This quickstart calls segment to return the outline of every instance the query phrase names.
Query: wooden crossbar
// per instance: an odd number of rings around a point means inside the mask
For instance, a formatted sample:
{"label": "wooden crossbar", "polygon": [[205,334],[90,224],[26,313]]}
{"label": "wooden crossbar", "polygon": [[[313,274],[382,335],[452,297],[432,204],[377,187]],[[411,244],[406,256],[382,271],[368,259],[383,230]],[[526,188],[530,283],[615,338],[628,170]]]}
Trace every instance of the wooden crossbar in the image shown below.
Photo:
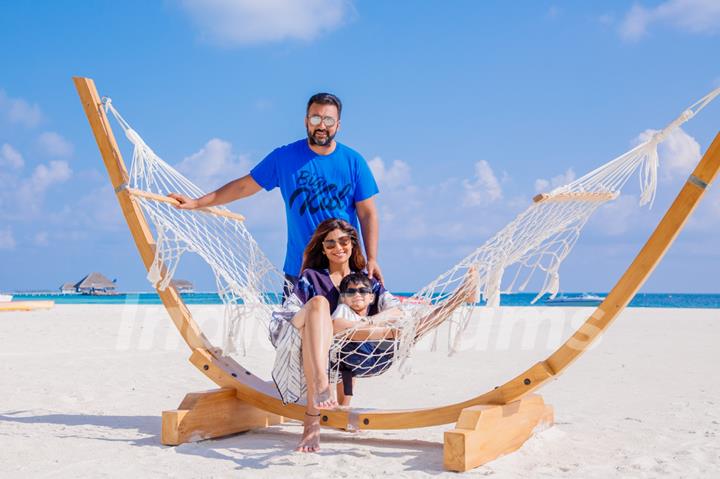
{"label": "wooden crossbar", "polygon": [[[170,204],[174,206],[179,206],[179,202],[171,197],[128,187],[127,191],[133,196],[140,197],[156,201]],[[218,216],[229,218],[238,221],[243,222],[246,218],[242,215],[218,208],[210,207],[197,209],[199,211]]]}
{"label": "wooden crossbar", "polygon": [[559,194],[542,193],[537,195],[533,198],[533,202],[537,203],[558,202],[578,201],[595,202],[603,202],[616,199],[620,194],[617,192],[570,192],[568,193],[557,193]]}

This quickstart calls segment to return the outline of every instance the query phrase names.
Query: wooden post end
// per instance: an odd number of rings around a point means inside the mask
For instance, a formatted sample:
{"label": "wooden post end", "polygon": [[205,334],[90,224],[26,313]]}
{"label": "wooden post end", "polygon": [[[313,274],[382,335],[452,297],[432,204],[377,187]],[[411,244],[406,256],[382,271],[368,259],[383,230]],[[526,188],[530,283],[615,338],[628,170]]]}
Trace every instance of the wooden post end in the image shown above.
{"label": "wooden post end", "polygon": [[444,466],[447,470],[463,472],[477,467],[518,449],[535,433],[552,426],[554,419],[553,408],[545,404],[540,395],[529,395],[523,398],[504,405],[484,405],[474,406],[463,409],[454,430],[444,432]]}
{"label": "wooden post end", "polygon": [[229,435],[283,423],[283,417],[253,407],[237,398],[235,389],[229,388],[221,388],[208,391],[187,394],[177,410],[162,411],[162,422],[161,443],[165,445],[176,445]]}

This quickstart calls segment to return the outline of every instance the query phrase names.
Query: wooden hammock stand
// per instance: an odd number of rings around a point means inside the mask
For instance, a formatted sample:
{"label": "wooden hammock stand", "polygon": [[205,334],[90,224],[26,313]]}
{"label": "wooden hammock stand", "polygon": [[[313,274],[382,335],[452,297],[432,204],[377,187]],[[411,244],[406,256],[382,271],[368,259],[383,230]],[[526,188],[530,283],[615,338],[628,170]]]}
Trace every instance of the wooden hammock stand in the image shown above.
{"label": "wooden hammock stand", "polygon": [[[590,347],[628,304],[662,258],[720,169],[720,134],[718,134],[651,236],[611,292],[574,334],[552,354],[495,389],[462,402],[438,407],[410,410],[325,410],[320,422],[325,427],[346,428],[349,424],[361,429],[396,429],[417,428],[455,423],[455,429],[444,433],[444,467],[453,471],[466,471],[518,449],[535,432],[553,424],[553,409],[538,395],[532,393],[562,372]],[[176,410],[162,412],[162,444],[171,445],[217,437],[280,423],[286,418],[303,421],[304,407],[297,404],[283,405],[274,387],[252,373],[230,358],[214,356],[216,350],[196,324],[176,290],[171,287],[163,291],[157,291],[173,322],[192,352],[189,360],[220,389],[188,394]],[[88,78],[74,77],[74,82],[126,220],[145,267],[149,269],[153,261],[155,242],[142,210],[127,187],[128,173],[93,81]],[[549,196],[543,195],[535,201],[547,201]]]}

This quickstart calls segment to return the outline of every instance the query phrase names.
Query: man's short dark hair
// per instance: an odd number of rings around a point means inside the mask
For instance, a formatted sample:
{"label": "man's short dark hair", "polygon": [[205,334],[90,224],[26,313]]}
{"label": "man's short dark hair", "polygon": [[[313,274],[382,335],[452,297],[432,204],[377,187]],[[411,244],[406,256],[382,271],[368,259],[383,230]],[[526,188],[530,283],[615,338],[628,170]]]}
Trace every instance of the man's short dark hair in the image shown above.
{"label": "man's short dark hair", "polygon": [[351,284],[362,285],[360,286],[371,288],[372,284],[369,278],[365,273],[361,272],[354,272],[345,276],[340,283],[339,288],[340,293],[345,293]]}
{"label": "man's short dark hair", "polygon": [[333,105],[337,107],[338,113],[338,117],[340,117],[342,109],[342,103],[338,97],[330,93],[325,92],[321,92],[314,95],[310,97],[307,104],[306,113],[309,111],[310,106],[314,103],[324,105]]}

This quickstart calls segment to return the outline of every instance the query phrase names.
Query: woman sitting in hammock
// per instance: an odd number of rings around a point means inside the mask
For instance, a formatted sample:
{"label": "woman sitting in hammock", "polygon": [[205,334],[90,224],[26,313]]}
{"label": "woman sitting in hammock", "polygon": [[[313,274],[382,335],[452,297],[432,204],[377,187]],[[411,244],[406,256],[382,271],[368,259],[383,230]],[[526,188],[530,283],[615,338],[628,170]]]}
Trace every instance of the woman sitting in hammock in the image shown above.
{"label": "woman sitting in hammock", "polygon": [[[339,406],[332,393],[328,375],[329,353],[334,334],[357,326],[356,322],[340,318],[333,320],[331,314],[338,306],[340,299],[339,286],[344,277],[353,272],[363,271],[366,261],[359,246],[357,231],[346,221],[339,219],[327,219],[319,225],[305,249],[300,276],[292,294],[285,303],[286,308],[295,312],[291,322],[296,331],[290,331],[293,336],[299,336],[302,347],[302,364],[307,390],[307,405],[304,434],[297,451],[314,452],[319,450],[320,410]],[[372,279],[372,290],[376,299],[367,312],[372,315],[378,312],[378,305],[390,305],[390,296],[381,284]],[[273,376],[280,389],[278,375],[294,373],[287,367],[292,361],[285,362],[279,351]],[[381,339],[393,334],[389,327],[370,334],[359,332],[358,340]],[[286,399],[281,389],[281,395]]]}
{"label": "woman sitting in hammock", "polygon": [[[359,245],[357,231],[348,223],[339,219],[329,219],[319,225],[304,252],[302,271],[299,280],[286,304],[287,309],[296,310],[291,321],[293,328],[286,328],[284,338],[299,339],[302,352],[302,370],[295,373],[288,368],[279,346],[273,378],[278,385],[278,375],[304,375],[307,389],[307,402],[303,436],[296,450],[304,452],[314,452],[319,450],[320,410],[339,406],[332,394],[328,372],[330,350],[334,335],[352,329],[351,339],[355,341],[367,341],[392,339],[398,331],[392,324],[395,318],[391,314],[381,320],[381,327],[358,328],[357,322],[339,317],[332,320],[332,313],[338,306],[340,295],[338,288],[343,278],[353,272],[363,271],[366,262]],[[459,306],[474,290],[475,275],[470,275],[474,280],[464,284],[448,301]],[[387,298],[385,289],[378,282],[372,282],[375,300],[367,312],[371,315],[377,312],[383,297]],[[435,315],[432,313],[420,321],[433,320]],[[291,381],[302,381],[301,377],[290,377]]]}

